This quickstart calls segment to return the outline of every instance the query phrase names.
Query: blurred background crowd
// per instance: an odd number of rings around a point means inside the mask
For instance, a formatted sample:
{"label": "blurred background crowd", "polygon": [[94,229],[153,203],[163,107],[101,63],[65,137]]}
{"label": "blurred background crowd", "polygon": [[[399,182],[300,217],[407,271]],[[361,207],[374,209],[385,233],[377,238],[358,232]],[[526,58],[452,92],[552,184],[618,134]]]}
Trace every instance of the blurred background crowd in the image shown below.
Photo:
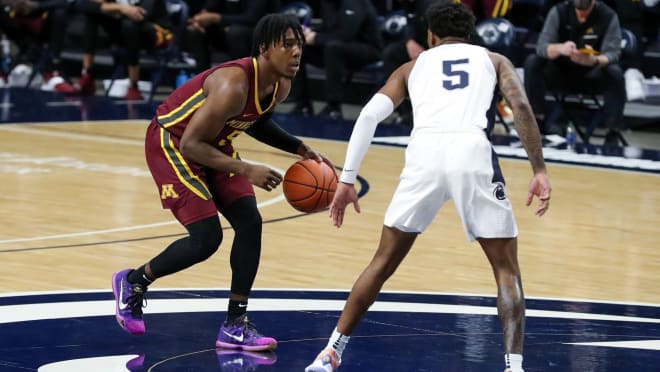
{"label": "blurred background crowd", "polygon": [[[295,79],[290,100],[292,113],[339,119],[345,116],[341,106],[347,103],[360,104],[398,66],[414,58],[426,48],[425,10],[431,2],[451,0],[129,0],[3,0],[0,15],[1,50],[0,87],[15,86],[54,91],[69,95],[110,94],[128,100],[152,100],[158,87],[174,88],[192,75],[224,61],[250,55],[252,31],[259,18],[267,13],[284,12],[297,17],[304,27],[306,42],[303,55],[303,67]],[[655,0],[461,0],[476,14],[477,26],[471,42],[508,56],[518,69],[543,132],[565,134],[566,125],[558,125],[554,106],[571,102],[585,106],[594,105],[602,114],[584,129],[588,132],[599,126],[607,129],[606,144],[626,144],[620,133],[626,126],[622,115],[627,101],[660,104],[660,37],[660,4]],[[405,102],[396,112],[396,121],[410,123],[411,108]],[[506,124],[510,112],[503,100],[498,106],[498,116]],[[312,101],[323,102],[316,111]]]}

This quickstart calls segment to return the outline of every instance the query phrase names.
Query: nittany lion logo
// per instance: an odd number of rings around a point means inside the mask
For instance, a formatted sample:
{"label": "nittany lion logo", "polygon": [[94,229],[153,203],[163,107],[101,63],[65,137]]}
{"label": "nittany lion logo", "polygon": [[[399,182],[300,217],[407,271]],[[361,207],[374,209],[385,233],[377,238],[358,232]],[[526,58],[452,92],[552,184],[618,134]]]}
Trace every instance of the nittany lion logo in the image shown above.
{"label": "nittany lion logo", "polygon": [[496,182],[495,185],[493,192],[493,195],[499,200],[505,200],[506,198],[504,184],[500,182]]}

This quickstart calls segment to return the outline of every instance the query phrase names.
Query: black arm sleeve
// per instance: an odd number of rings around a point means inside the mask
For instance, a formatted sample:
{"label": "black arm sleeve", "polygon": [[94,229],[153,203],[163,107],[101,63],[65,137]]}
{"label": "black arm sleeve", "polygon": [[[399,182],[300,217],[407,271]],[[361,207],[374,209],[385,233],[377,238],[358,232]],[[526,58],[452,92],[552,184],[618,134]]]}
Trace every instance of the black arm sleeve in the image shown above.
{"label": "black arm sleeve", "polygon": [[291,135],[276,124],[272,119],[270,114],[266,114],[259,119],[259,120],[246,130],[246,133],[261,142],[276,148],[293,154],[297,154],[298,149],[302,142],[301,140]]}

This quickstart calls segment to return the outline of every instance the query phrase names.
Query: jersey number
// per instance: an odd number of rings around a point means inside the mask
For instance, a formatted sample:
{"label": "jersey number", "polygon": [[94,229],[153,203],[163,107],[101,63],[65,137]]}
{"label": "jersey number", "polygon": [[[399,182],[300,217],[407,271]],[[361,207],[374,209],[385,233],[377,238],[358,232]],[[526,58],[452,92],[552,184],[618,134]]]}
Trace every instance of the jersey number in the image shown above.
{"label": "jersey number", "polygon": [[451,79],[443,80],[443,87],[448,90],[461,89],[466,87],[469,83],[469,76],[467,72],[459,68],[461,67],[456,65],[466,64],[470,61],[466,57],[466,59],[453,60],[443,61],[443,74]]}

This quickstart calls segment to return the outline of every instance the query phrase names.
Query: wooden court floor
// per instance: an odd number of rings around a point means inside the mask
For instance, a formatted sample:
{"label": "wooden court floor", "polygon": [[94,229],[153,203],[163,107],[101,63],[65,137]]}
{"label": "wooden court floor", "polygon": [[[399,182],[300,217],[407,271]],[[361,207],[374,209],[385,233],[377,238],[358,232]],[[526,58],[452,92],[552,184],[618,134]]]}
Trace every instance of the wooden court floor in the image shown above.
{"label": "wooden court floor", "polygon": [[[0,292],[109,289],[111,272],[140,265],[185,231],[160,204],[158,194],[144,161],[143,138],[147,121],[0,125],[0,133],[5,140],[0,151],[2,182],[0,188],[0,256],[4,265],[0,273]],[[507,193],[513,204],[520,230],[519,251],[526,296],[653,303],[660,304],[660,176],[653,174],[554,164],[548,164],[553,193],[549,213],[541,219],[523,205],[531,172],[527,161],[500,159],[507,184]],[[382,217],[398,179],[404,156],[402,148],[375,146],[369,152],[360,173],[370,188],[361,200],[362,214],[349,212],[341,229],[333,228],[326,212],[303,216],[287,204],[279,188],[272,192],[256,191],[264,222],[262,263],[254,288],[311,288],[348,289],[375,251],[382,224]],[[450,292],[494,294],[495,288],[488,262],[476,243],[467,243],[452,204],[445,205],[428,231],[421,236],[400,269],[386,285],[385,290]],[[228,288],[230,277],[228,256],[232,232],[227,228],[221,249],[214,257],[186,271],[158,280],[156,288]],[[283,172],[297,158],[260,144],[244,134],[235,143],[243,159],[269,164]],[[346,143],[306,138],[308,142],[341,167]]]}

